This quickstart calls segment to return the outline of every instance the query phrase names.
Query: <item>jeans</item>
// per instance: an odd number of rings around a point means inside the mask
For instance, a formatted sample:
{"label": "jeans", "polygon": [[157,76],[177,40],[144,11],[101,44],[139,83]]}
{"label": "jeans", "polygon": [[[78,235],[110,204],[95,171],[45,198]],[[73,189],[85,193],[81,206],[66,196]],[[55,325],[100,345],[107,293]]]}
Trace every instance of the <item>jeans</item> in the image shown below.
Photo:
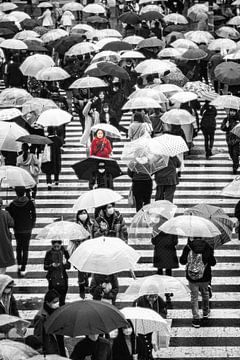
{"label": "jeans", "polygon": [[191,294],[191,305],[193,317],[193,319],[200,319],[199,312],[198,297],[199,291],[201,292],[202,300],[202,305],[203,315],[208,315],[209,311],[209,293],[208,288],[209,282],[194,282],[194,283],[189,281],[189,286]]}
{"label": "jeans", "polygon": [[155,200],[167,200],[171,202],[173,202],[174,194],[176,189],[176,185],[157,185],[156,192]]}
{"label": "jeans", "polygon": [[21,271],[25,271],[28,259],[28,255],[29,245],[31,237],[31,232],[19,233],[15,232],[16,243],[17,245],[16,246],[17,260],[18,266],[21,266]]}

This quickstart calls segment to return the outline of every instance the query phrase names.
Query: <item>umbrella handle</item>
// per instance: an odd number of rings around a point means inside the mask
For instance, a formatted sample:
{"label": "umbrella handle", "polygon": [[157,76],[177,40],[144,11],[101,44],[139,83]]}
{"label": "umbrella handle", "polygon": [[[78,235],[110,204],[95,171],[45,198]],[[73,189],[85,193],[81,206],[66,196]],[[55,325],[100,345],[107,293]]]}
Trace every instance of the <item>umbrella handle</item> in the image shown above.
{"label": "umbrella handle", "polygon": [[136,276],[133,270],[131,269],[130,268],[130,272],[133,279],[136,280]]}

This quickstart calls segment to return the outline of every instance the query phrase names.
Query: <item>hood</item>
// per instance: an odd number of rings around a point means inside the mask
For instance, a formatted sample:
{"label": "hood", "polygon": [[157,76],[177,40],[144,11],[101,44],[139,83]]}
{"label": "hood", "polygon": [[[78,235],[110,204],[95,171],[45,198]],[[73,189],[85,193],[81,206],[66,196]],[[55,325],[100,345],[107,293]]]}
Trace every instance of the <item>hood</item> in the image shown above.
{"label": "hood", "polygon": [[196,253],[202,253],[200,254],[204,253],[205,249],[206,249],[207,245],[206,241],[205,241],[201,239],[198,240],[188,241],[188,244],[191,249]]}
{"label": "hood", "polygon": [[10,276],[3,274],[1,274],[0,277],[0,298],[2,298],[2,295],[4,290],[7,286],[8,285],[13,282],[13,280]]}
{"label": "hood", "polygon": [[25,196],[23,196],[23,197],[15,199],[13,202],[14,205],[18,207],[22,207],[26,205],[29,201],[29,199]]}

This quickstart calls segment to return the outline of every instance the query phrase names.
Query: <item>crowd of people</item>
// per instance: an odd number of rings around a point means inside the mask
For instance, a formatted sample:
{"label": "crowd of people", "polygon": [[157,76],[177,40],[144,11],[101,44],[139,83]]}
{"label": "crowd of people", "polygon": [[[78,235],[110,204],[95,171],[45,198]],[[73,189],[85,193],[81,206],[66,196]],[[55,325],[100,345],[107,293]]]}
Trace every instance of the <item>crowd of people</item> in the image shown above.
{"label": "crowd of people", "polygon": [[[86,150],[86,158],[95,158],[96,165],[88,177],[89,191],[99,188],[114,189],[115,178],[107,161],[112,161],[118,166],[114,158],[115,145],[120,136],[126,136],[128,144],[140,144],[140,150],[128,164],[127,174],[131,180],[131,206],[135,206],[138,213],[145,206],[151,204],[153,189],[156,188],[155,201],[163,200],[173,203],[176,189],[181,178],[185,159],[194,154],[194,139],[201,130],[204,137],[204,149],[206,160],[210,160],[214,152],[214,138],[217,125],[218,107],[211,102],[220,94],[226,94],[226,83],[220,81],[215,71],[216,67],[225,62],[226,50],[223,46],[210,51],[207,38],[194,42],[183,38],[188,29],[205,32],[208,25],[208,15],[191,17],[189,11],[187,23],[170,20],[170,24],[163,19],[168,15],[183,16],[186,12],[187,1],[154,2],[154,16],[148,20],[143,16],[145,11],[141,1],[118,1],[112,9],[106,2],[101,3],[104,15],[95,14],[95,28],[90,31],[74,31],[74,27],[85,21],[92,24],[82,11],[63,10],[58,3],[46,5],[39,14],[41,6],[37,7],[29,0],[23,9],[35,23],[31,30],[41,29],[41,35],[53,29],[62,29],[73,42],[62,51],[58,50],[56,41],[45,42],[43,52],[53,58],[56,66],[68,72],[65,80],[38,80],[35,76],[24,76],[21,66],[28,57],[39,51],[16,51],[3,49],[2,77],[7,88],[25,88],[33,98],[53,101],[54,106],[77,117],[83,132],[78,144]],[[33,110],[25,114],[24,128],[31,134],[46,138],[49,143],[23,143],[20,152],[1,149],[1,165],[17,166],[27,171],[35,181],[35,187],[15,186],[16,197],[4,210],[2,198],[0,203],[0,314],[19,316],[17,305],[13,295],[14,283],[12,278],[6,274],[7,268],[15,264],[11,228],[16,240],[16,257],[18,278],[24,278],[27,273],[29,246],[37,218],[36,206],[38,197],[37,188],[40,174],[44,172],[50,199],[52,189],[58,186],[61,181],[61,165],[66,133],[64,123],[60,126],[41,126],[38,122],[39,113]],[[45,333],[44,323],[59,307],[64,306],[68,292],[68,271],[71,267],[70,257],[83,241],[101,236],[118,238],[128,243],[129,231],[123,216],[114,202],[95,208],[94,214],[90,214],[86,208],[77,212],[75,222],[87,231],[88,236],[78,241],[70,240],[68,246],[64,246],[63,241],[54,239],[46,252],[43,265],[48,283],[48,290],[44,297],[43,304],[33,321],[34,335],[25,338],[26,344],[45,354],[67,355],[63,336]],[[192,326],[198,329],[201,325],[198,298],[200,291],[202,298],[203,320],[210,316],[211,282],[212,278],[211,267],[216,265],[214,250],[205,239],[199,236],[189,236],[179,260],[177,256],[178,235],[159,231],[150,238],[154,248],[153,263],[157,275],[174,276],[173,269],[179,268],[179,263],[186,266],[186,276],[191,294]],[[73,360],[90,358],[98,360],[109,360],[132,359],[135,353],[142,360],[152,359],[152,332],[144,335],[135,334],[133,323],[128,319],[128,326],[104,335],[92,334],[79,341],[69,356]],[[80,299],[92,296],[93,300],[108,302],[115,306],[119,290],[118,274],[95,274],[90,274],[75,269],[77,273]],[[153,171],[146,170],[144,161],[149,160],[141,143],[167,134],[184,141],[187,151],[167,156],[165,165],[158,167]],[[104,52],[102,64],[95,61],[97,49],[67,56],[73,44],[98,44],[102,29],[111,27],[117,14],[116,26],[121,30],[117,51]],[[239,107],[230,105],[225,107],[227,113],[219,129],[225,133],[233,174],[237,174],[239,163],[239,136],[232,132],[239,123]],[[131,305],[153,309],[166,319],[168,309],[173,307],[172,301],[173,293],[159,294],[157,290],[139,297]],[[239,12],[239,8],[228,5],[214,7],[214,16],[221,18],[222,24]],[[196,98],[176,101],[172,98],[173,94],[192,89],[186,87],[192,82],[200,82]],[[74,82],[87,76],[102,80],[102,86],[71,88]],[[122,125],[123,106],[138,97],[141,104],[125,108],[131,111],[131,120],[128,128]],[[181,116],[190,116],[192,120],[188,122],[165,121],[166,115],[172,110],[180,111]],[[154,61],[146,73],[137,70],[144,60],[162,61],[164,70],[154,69]],[[203,57],[184,57],[185,52],[198,48]],[[238,96],[238,86],[228,83],[228,93]],[[183,41],[180,48],[174,46],[178,40]],[[234,215],[239,219],[239,203]],[[148,106],[148,100],[154,101],[155,106]],[[135,164],[139,163],[145,170],[140,170]],[[10,17],[12,11],[8,10],[5,15]],[[171,88],[164,92],[164,85]],[[146,96],[149,90],[153,98]],[[19,123],[20,119],[15,117],[14,122]],[[110,131],[108,125],[113,127],[114,132]],[[170,52],[175,49],[178,55]],[[166,49],[166,55],[160,53]],[[139,46],[146,41],[147,45]]]}

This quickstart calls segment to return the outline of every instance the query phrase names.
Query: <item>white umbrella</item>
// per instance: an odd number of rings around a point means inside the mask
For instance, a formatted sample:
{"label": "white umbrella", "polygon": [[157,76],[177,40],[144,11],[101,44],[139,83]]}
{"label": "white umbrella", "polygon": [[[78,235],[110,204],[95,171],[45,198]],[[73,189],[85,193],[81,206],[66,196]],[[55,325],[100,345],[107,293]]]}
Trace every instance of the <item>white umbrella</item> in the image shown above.
{"label": "white umbrella", "polygon": [[128,319],[132,321],[134,329],[135,334],[142,334],[144,335],[155,331],[160,332],[162,336],[169,336],[169,332],[168,325],[167,321],[160,316],[157,312],[153,310],[148,308],[138,307],[127,307],[120,310],[124,315],[126,319]]}
{"label": "white umbrella", "polygon": [[0,107],[21,107],[23,104],[25,102],[31,99],[33,99],[32,98],[31,94],[26,91],[26,90],[18,88],[7,88],[3,90],[0,95]]}
{"label": "white umbrella", "polygon": [[93,27],[87,24],[78,24],[76,25],[72,28],[72,32],[82,32],[93,31],[94,29]]}
{"label": "white umbrella", "polygon": [[8,333],[10,329],[14,327],[18,329],[22,329],[28,327],[30,324],[30,322],[26,320],[20,318],[16,316],[12,316],[7,314],[1,314],[0,319],[0,333]]}
{"label": "white umbrella", "polygon": [[120,55],[115,52],[111,51],[102,51],[98,53],[93,57],[91,63],[93,63],[101,61],[111,61],[117,63],[121,60],[121,59]]}
{"label": "white umbrella", "polygon": [[163,155],[164,155],[172,157],[185,152],[189,151],[187,144],[181,136],[177,136],[169,134],[163,134],[159,136],[158,136],[153,139],[156,143],[157,144],[156,149],[157,152]]}
{"label": "white umbrella", "polygon": [[223,108],[234,109],[239,110],[240,108],[240,98],[236,96],[230,95],[218,95],[211,103],[211,105]]}
{"label": "white umbrella", "polygon": [[135,71],[142,74],[143,75],[158,73],[160,74],[164,74],[166,71],[173,70],[176,68],[176,64],[173,63],[167,60],[151,59],[147,59],[149,60],[145,60],[139,64],[135,67]]}
{"label": "white umbrella", "polygon": [[170,100],[173,102],[185,103],[196,99],[198,98],[197,94],[193,92],[188,91],[184,91],[184,92],[175,93],[175,94],[171,96]]}
{"label": "white umbrella", "polygon": [[77,44],[76,44],[71,47],[65,54],[65,55],[70,57],[73,56],[77,56],[82,55],[89,54],[93,52],[96,52],[96,47],[94,44],[87,42],[82,42]]}
{"label": "white umbrella", "polygon": [[172,109],[166,112],[165,112],[161,118],[161,120],[165,123],[170,124],[181,125],[190,124],[194,122],[195,120],[195,118],[187,111],[183,109]]}
{"label": "white umbrella", "polygon": [[100,14],[105,14],[106,11],[103,5],[97,4],[90,4],[86,5],[83,9],[83,12],[87,13]]}
{"label": "white umbrella", "polygon": [[210,221],[202,217],[191,215],[182,215],[173,218],[167,221],[159,227],[159,230],[168,233],[181,236],[194,237],[204,237],[208,238],[215,237],[221,234],[217,227]]}
{"label": "white umbrella", "polygon": [[95,132],[99,129],[103,130],[104,131],[106,136],[108,137],[108,136],[112,138],[119,139],[121,138],[121,135],[118,129],[110,124],[100,123],[101,124],[97,124],[92,127],[91,126],[91,131],[94,132]]}
{"label": "white umbrella", "polygon": [[187,24],[188,22],[188,21],[183,15],[176,13],[171,13],[169,14],[164,16],[163,20],[167,23],[172,22],[170,23],[179,24]]}
{"label": "white umbrella", "polygon": [[7,11],[11,11],[17,9],[18,6],[15,4],[8,2],[4,2],[0,4],[0,11],[6,12]]}
{"label": "white umbrella", "polygon": [[30,100],[25,102],[22,107],[22,111],[23,115],[26,115],[31,112],[37,113],[35,114],[39,116],[43,111],[45,111],[51,109],[58,109],[58,107],[55,102],[49,99],[41,98],[37,98],[35,97]]}
{"label": "white umbrella", "polygon": [[39,36],[40,35],[36,32],[32,30],[25,30],[18,32],[14,37],[14,39],[21,40],[23,41],[28,39],[31,38],[31,39],[34,38],[38,38]]}
{"label": "white umbrella", "polygon": [[64,80],[70,77],[70,75],[63,69],[60,67],[55,66],[47,68],[46,68],[39,71],[35,76],[37,80],[44,81],[59,81]]}
{"label": "white umbrella", "polygon": [[222,196],[238,198],[240,197],[240,176],[237,176],[233,181],[224,187],[221,193]]}
{"label": "white umbrella", "polygon": [[66,221],[59,221],[49,224],[41,229],[36,238],[42,240],[40,239],[60,240],[64,242],[66,241],[75,240],[84,240],[90,237],[90,235],[81,224],[78,224],[74,222]]}
{"label": "white umbrella", "polygon": [[34,350],[29,346],[25,345],[25,344],[18,341],[15,341],[4,339],[2,340],[1,341],[1,356],[2,356],[4,360],[7,359],[15,360],[26,359],[30,358],[39,354],[38,352]]}
{"label": "white umbrella", "polygon": [[48,109],[50,110],[45,110],[45,111],[41,113],[36,123],[44,127],[53,126],[55,127],[60,126],[67,123],[71,121],[72,117],[73,116],[69,113],[60,109]]}
{"label": "white umbrella", "polygon": [[116,192],[110,189],[107,189],[99,188],[97,189],[91,190],[86,192],[79,197],[76,201],[73,207],[73,211],[76,212],[79,210],[90,209],[95,208],[120,201],[122,198],[122,196]]}
{"label": "white umbrella", "polygon": [[154,88],[152,89],[157,90],[163,93],[167,96],[172,96],[170,95],[176,92],[181,92],[185,91],[180,87],[174,84],[158,84],[156,85],[152,85],[151,88]]}
{"label": "white umbrella", "polygon": [[132,45],[137,45],[140,41],[144,40],[144,38],[140,36],[134,35],[130,36],[128,36],[123,39],[123,41],[124,41]]}
{"label": "white umbrella", "polygon": [[214,51],[221,50],[219,51],[226,50],[232,50],[236,49],[237,45],[235,44],[237,43],[230,39],[226,39],[222,38],[224,39],[216,39],[212,40],[208,46],[208,49]]}
{"label": "white umbrella", "polygon": [[8,108],[10,109],[6,109],[0,110],[0,121],[7,121],[11,120],[15,118],[23,115],[21,111],[19,109],[13,108]]}
{"label": "white umbrella", "polygon": [[42,34],[42,39],[44,43],[48,43],[49,42],[54,41],[63,37],[69,36],[68,32],[62,29],[57,28],[59,29],[54,29],[49,31],[43,35]]}
{"label": "white umbrella", "polygon": [[27,131],[15,123],[13,122],[7,122],[1,121],[0,124],[0,151],[20,152],[21,148],[21,144],[15,140],[17,139],[21,136],[29,135],[28,131]]}
{"label": "white umbrella", "polygon": [[151,98],[155,100],[160,103],[168,102],[168,100],[164,94],[159,91],[158,91],[153,88],[142,88],[144,89],[139,89],[130,94],[129,99],[132,99],[140,97],[141,98],[148,97],[146,98]]}
{"label": "white umbrella", "polygon": [[71,2],[64,4],[62,8],[62,10],[67,11],[67,10],[70,11],[82,11],[83,9],[83,5],[80,3],[74,2]]}
{"label": "white umbrella", "polygon": [[37,7],[42,8],[51,8],[54,6],[49,2],[41,2],[41,3],[37,5]]}
{"label": "white umbrella", "polygon": [[99,88],[106,87],[109,85],[104,81],[96,77],[86,76],[86,77],[78,79],[71,84],[70,89],[74,88],[78,89],[79,88],[85,89],[94,88]]}
{"label": "white umbrella", "polygon": [[29,172],[19,167],[13,166],[1,166],[0,169],[0,187],[10,187],[23,186],[26,188],[31,188],[35,186],[36,184]]}
{"label": "white umbrella", "polygon": [[171,44],[171,46],[178,49],[178,48],[183,49],[198,48],[198,47],[194,42],[189,39],[178,39],[174,41]]}
{"label": "white umbrella", "polygon": [[16,19],[16,21],[21,22],[25,20],[26,19],[31,19],[31,18],[28,14],[23,11],[12,11],[10,15],[15,17]]}
{"label": "white umbrella", "polygon": [[185,38],[192,41],[200,44],[201,43],[208,43],[213,40],[214,40],[214,37],[207,31],[195,30],[197,31],[190,31],[184,34]]}
{"label": "white umbrella", "polygon": [[100,237],[84,241],[82,244],[81,243],[72,255],[69,260],[79,271],[102,274],[108,275],[116,273],[121,271],[128,270],[132,270],[139,259],[140,255],[133,248],[129,246],[122,240],[118,238],[114,237]]}
{"label": "white umbrella", "polygon": [[125,51],[121,53],[121,59],[143,59],[146,57],[143,54],[138,51],[130,50],[129,51]]}
{"label": "white umbrella", "polygon": [[20,69],[23,74],[23,75],[32,77],[36,75],[39,71],[43,69],[48,68],[55,65],[54,61],[53,60],[50,56],[42,54],[36,54],[26,58],[22,64],[21,63]]}
{"label": "white umbrella", "polygon": [[3,48],[7,49],[20,50],[27,50],[28,48],[28,47],[23,41],[15,39],[9,39],[5,40],[0,43],[0,47]]}
{"label": "white umbrella", "polygon": [[122,108],[123,112],[125,110],[145,109],[153,108],[151,109],[157,108],[161,108],[160,104],[155,100],[149,97],[137,97],[127,101]]}

